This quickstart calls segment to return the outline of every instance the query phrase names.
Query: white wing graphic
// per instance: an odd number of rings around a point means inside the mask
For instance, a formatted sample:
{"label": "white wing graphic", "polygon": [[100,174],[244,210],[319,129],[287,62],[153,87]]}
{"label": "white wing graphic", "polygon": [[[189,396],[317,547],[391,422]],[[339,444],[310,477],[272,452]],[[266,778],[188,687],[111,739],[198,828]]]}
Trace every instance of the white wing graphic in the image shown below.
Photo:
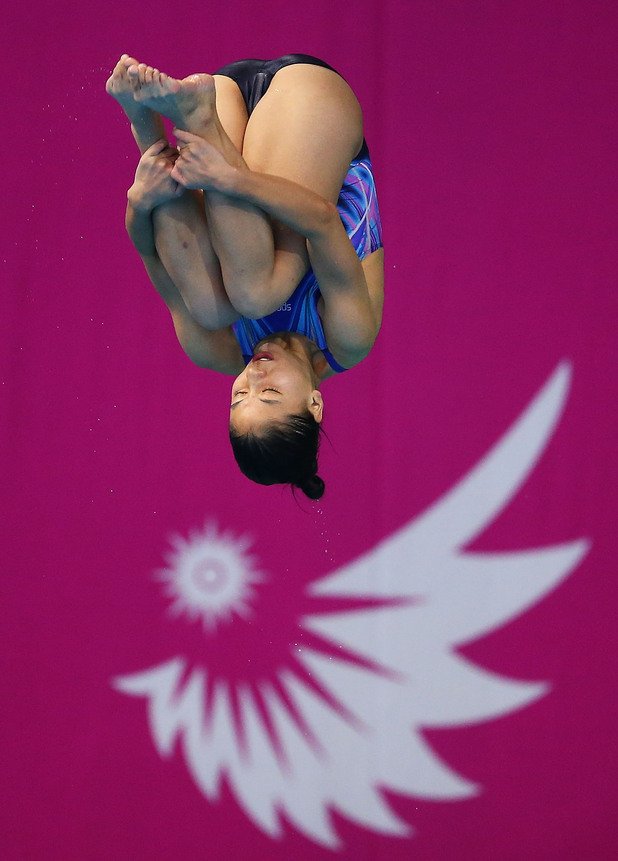
{"label": "white wing graphic", "polygon": [[340,844],[330,818],[331,809],[378,833],[411,834],[410,826],[392,814],[380,789],[432,799],[457,799],[477,793],[476,787],[446,767],[423,739],[422,728],[453,726],[492,718],[528,704],[549,690],[546,684],[517,682],[486,672],[458,655],[455,648],[491,631],[539,600],[573,569],[588,549],[586,540],[523,552],[469,553],[464,547],[490,524],[524,482],[551,437],[566,398],[570,371],[563,363],[509,431],[476,467],[425,513],[353,563],[312,585],[312,596],[376,600],[376,607],[304,617],[300,625],[333,646],[331,652],[305,648],[296,655],[315,684],[288,670],[281,672],[276,684],[261,683],[262,712],[248,687],[235,691],[243,738],[238,737],[229,688],[219,681],[207,710],[205,704],[206,668],[194,668],[187,678],[185,659],[176,658],[154,669],[116,680],[115,685],[127,694],[148,697],[151,732],[161,755],[169,755],[180,738],[191,774],[207,798],[216,799],[224,775],[249,818],[274,838],[282,835],[281,814],[312,840],[336,849]]}

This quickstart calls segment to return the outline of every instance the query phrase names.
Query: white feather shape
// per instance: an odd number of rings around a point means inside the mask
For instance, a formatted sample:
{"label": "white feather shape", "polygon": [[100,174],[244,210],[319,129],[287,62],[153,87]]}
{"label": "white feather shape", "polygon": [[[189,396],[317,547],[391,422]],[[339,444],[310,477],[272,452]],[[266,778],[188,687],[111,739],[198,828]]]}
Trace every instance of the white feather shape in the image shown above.
{"label": "white feather shape", "polygon": [[[148,697],[151,732],[161,756],[169,756],[180,739],[191,775],[206,797],[216,800],[222,776],[226,776],[241,806],[258,827],[275,839],[282,835],[281,815],[313,841],[336,849],[340,844],[329,814],[333,810],[367,828],[386,834],[410,835],[412,828],[392,813],[380,789],[431,799],[456,799],[474,794],[479,789],[452,771],[433,752],[422,736],[422,728],[454,726],[497,717],[529,703],[549,690],[545,683],[515,682],[480,669],[456,653],[455,648],[496,628],[537,602],[575,567],[589,547],[585,539],[548,548],[504,553],[469,553],[464,547],[492,522],[527,478],[551,437],[567,395],[570,373],[567,363],[560,365],[531,404],[493,449],[448,493],[423,514],[351,564],[312,585],[308,594],[341,598],[395,599],[392,603],[352,611],[304,616],[301,625],[332,644],[332,655],[305,647],[295,655],[319,687],[313,689],[288,669],[278,679],[309,731],[305,733],[273,686],[264,681],[259,690],[280,748],[275,750],[251,691],[243,686],[237,692],[244,739],[237,738],[230,695],[224,683],[217,683],[209,715],[205,709],[206,668],[194,668],[185,681],[185,661],[180,657],[145,672],[117,679],[114,684],[127,694]],[[328,697],[342,706],[335,710]]]}

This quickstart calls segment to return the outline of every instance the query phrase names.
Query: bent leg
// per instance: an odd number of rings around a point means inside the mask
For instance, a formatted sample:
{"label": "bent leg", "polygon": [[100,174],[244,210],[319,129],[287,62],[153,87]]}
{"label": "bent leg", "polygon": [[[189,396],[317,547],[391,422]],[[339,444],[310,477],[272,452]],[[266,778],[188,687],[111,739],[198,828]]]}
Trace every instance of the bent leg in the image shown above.
{"label": "bent leg", "polygon": [[[239,141],[231,141],[218,114],[219,102],[245,107],[240,91],[234,82],[226,78],[197,75],[179,81],[157,73],[148,78],[139,70],[139,85],[134,94],[138,101],[172,119],[177,126],[202,137],[218,149],[231,164],[277,175],[300,183],[335,203],[351,159],[358,151],[362,141],[362,116],[357,100],[348,85],[334,71],[307,64],[286,66],[276,74],[268,91],[256,107],[247,124],[242,141],[242,157],[237,148]],[[208,225],[213,246],[220,263],[226,292],[233,306],[247,316],[261,316],[273,310],[290,295],[308,266],[305,239],[280,225],[273,225],[262,210],[244,201],[231,199],[214,191],[205,195]],[[214,86],[218,91],[215,104]]]}
{"label": "bent leg", "polygon": [[[176,126],[200,136],[219,149],[231,164],[245,167],[240,152],[247,120],[247,112],[239,90],[234,82],[225,78],[216,83],[212,76],[204,74],[190,76],[182,80],[177,80],[140,63],[129,67],[128,74],[131,81],[135,102],[172,120]],[[246,287],[247,275],[253,283],[268,279],[272,272],[274,249],[272,231],[269,220],[264,212],[241,201],[233,201],[217,193],[209,193],[204,199],[210,241],[220,264],[225,291],[237,309],[242,311],[233,298],[236,294],[235,286],[239,280]],[[169,254],[169,247],[163,252]]]}
{"label": "bent leg", "polygon": [[[204,328],[213,331],[226,327],[238,317],[224,290],[220,267],[208,233],[202,194],[186,191],[182,195],[157,207],[152,214],[157,253],[163,266],[180,293],[192,318]],[[161,115],[135,98],[135,88],[140,72],[151,80],[158,71],[139,63],[136,59],[124,54],[119,60],[106,84],[106,91],[119,103],[130,122],[133,135],[142,155],[154,142],[166,137]],[[223,104],[222,114],[231,134],[241,148],[246,119]]]}
{"label": "bent leg", "polygon": [[[276,73],[268,90],[256,106],[247,122],[242,145],[242,159],[250,169],[288,179],[314,191],[332,202],[336,202],[351,161],[361,148],[363,140],[362,112],[359,103],[350,87],[336,72],[319,66],[304,63],[284,67]],[[270,313],[289,297],[308,268],[306,240],[282,224],[273,223],[256,207],[209,193],[206,197],[209,223],[221,263],[226,290],[233,305],[246,316],[257,317]],[[215,76],[217,91],[224,86],[241,100],[240,90],[232,80]],[[273,246],[269,244],[270,232],[262,229],[267,224],[273,234]]]}
{"label": "bent leg", "polygon": [[[287,284],[273,288],[272,279],[275,263],[275,242],[271,220],[263,210],[245,201],[230,198],[220,193],[209,191],[204,196],[207,217],[214,247],[220,262],[226,292],[237,311],[246,316],[259,317],[275,309],[291,292]],[[247,116],[245,104],[237,84],[227,77],[215,75],[216,97],[216,110],[210,121],[193,123],[194,127],[189,129],[218,148],[230,164],[246,169],[241,153],[247,126]],[[229,126],[225,113],[231,107],[245,116],[243,135],[235,138],[233,150],[227,133]],[[305,263],[301,259],[287,279],[292,288],[305,271]],[[269,299],[264,305],[256,305],[256,295],[261,293]]]}
{"label": "bent leg", "polygon": [[361,148],[363,137],[362,114],[360,106],[351,88],[336,72],[323,67],[307,64],[297,64],[284,67],[276,73],[268,90],[256,107],[247,124],[242,151],[243,157],[250,169],[283,177],[311,189],[332,202],[336,202],[351,161]]}
{"label": "bent leg", "polygon": [[[245,163],[251,170],[287,179],[313,191],[331,202],[336,203],[351,161],[361,148],[363,140],[362,112],[359,104],[349,85],[334,71],[320,66],[302,63],[284,67],[276,73],[268,89],[251,114],[245,131],[242,154]],[[270,276],[260,281],[251,278],[251,265],[243,271],[240,266],[243,259],[236,255],[237,278],[226,286],[231,301],[242,312],[245,300],[253,312],[249,316],[262,316],[271,312],[290,296],[309,266],[306,240],[285,225],[275,222],[272,226],[274,241],[272,264],[268,262]],[[231,233],[229,252],[233,252],[239,234]]]}
{"label": "bent leg", "polygon": [[[238,318],[238,313],[229,301],[225,288],[219,260],[214,249],[206,216],[204,196],[201,192],[187,191],[178,198],[169,201],[153,210],[153,220],[157,252],[166,270],[178,288],[193,319],[206,329],[217,330],[225,327]],[[126,75],[129,81],[133,103],[137,107],[159,117],[155,107],[172,114],[176,100],[170,99],[166,87],[161,85],[161,79],[166,80],[166,76],[152,68],[134,62],[127,67]],[[221,134],[228,147],[227,157],[238,157],[247,121],[246,109],[224,90],[217,94],[217,108],[220,119]],[[170,117],[176,122],[181,119],[181,114]]]}
{"label": "bent leg", "polygon": [[225,291],[220,265],[210,239],[201,192],[185,191],[180,197],[170,200],[156,208],[153,212],[155,243],[160,260],[179,291],[192,318],[206,330],[215,331],[230,325],[238,316]]}
{"label": "bent leg", "polygon": [[[290,257],[294,264],[283,284],[278,285],[279,292],[273,289],[273,274],[275,263],[275,244],[270,220],[264,211],[245,201],[232,199],[216,192],[209,191],[204,197],[209,232],[214,249],[220,263],[226,293],[239,313],[255,317],[256,295],[268,297],[271,311],[290,294],[306,268],[306,260],[298,255]],[[133,77],[135,100],[170,118],[177,126],[201,137],[217,148],[230,164],[247,169],[239,150],[242,146],[248,113],[236,82],[224,76],[194,75],[179,81],[159,72],[155,77],[143,72],[141,66],[130,68],[129,75]]]}
{"label": "bent leg", "polygon": [[[363,140],[362,111],[349,85],[336,72],[323,67],[304,63],[284,67],[276,73],[267,91],[255,107],[248,121],[243,139],[242,158],[249,169],[287,179],[313,191],[332,202],[336,202],[351,161],[361,148]],[[264,316],[274,310],[289,297],[309,266],[305,239],[283,224],[271,223],[273,234],[272,256],[263,254],[259,279],[252,263],[253,249],[247,246],[245,237],[234,225],[231,216],[227,233],[220,237],[228,242],[225,249],[221,243],[216,246],[221,260],[227,292],[231,302],[240,312],[252,317]],[[231,261],[227,270],[223,268],[224,257]],[[223,199],[217,206],[226,205]],[[209,192],[207,199],[214,200]]]}
{"label": "bent leg", "polygon": [[[351,88],[335,71],[319,66],[303,63],[283,67],[276,73],[267,91],[256,106],[247,122],[242,145],[242,158],[248,169],[285,178],[308,188],[332,202],[336,202],[351,161],[361,148],[363,140],[362,110]],[[272,222],[257,208],[244,204],[245,227],[240,220],[241,203],[207,193],[209,222],[222,267],[226,289],[231,301],[240,312],[255,317],[270,313],[289,297],[309,267],[305,239],[284,225]],[[271,234],[261,230],[252,235],[254,242],[249,243],[247,231],[252,224],[256,225],[261,215],[260,229],[267,224],[273,234],[273,245],[266,246]],[[218,91],[221,86],[236,91],[236,98],[242,99],[238,86],[228,78],[215,76]],[[220,216],[227,204],[229,217],[224,222]]]}

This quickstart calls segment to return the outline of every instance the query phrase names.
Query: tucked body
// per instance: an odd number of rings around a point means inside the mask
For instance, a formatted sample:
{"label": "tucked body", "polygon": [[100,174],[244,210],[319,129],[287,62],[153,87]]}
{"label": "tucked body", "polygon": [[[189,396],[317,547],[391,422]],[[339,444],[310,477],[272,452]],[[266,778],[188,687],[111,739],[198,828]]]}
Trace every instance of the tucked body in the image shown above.
{"label": "tucked body", "polygon": [[[153,283],[170,310],[177,336],[187,355],[200,366],[235,376],[229,425],[237,459],[237,439],[259,441],[259,449],[272,431],[283,431],[293,415],[319,426],[324,408],[318,386],[327,377],[358,364],[369,352],[380,328],[383,297],[383,253],[372,169],[363,134],[360,107],[348,84],[325,63],[305,55],[290,55],[275,61],[240,61],[212,76],[201,74],[178,80],[123,55],[106,86],[126,111],[142,155],[128,199],[126,226]],[[316,495],[317,445],[315,454],[303,466],[294,454],[290,479],[261,467],[251,477],[263,483],[286,480]],[[271,379],[299,366],[304,372],[283,381],[274,397],[266,397]],[[170,147],[163,134],[161,114],[173,120],[178,148]]]}

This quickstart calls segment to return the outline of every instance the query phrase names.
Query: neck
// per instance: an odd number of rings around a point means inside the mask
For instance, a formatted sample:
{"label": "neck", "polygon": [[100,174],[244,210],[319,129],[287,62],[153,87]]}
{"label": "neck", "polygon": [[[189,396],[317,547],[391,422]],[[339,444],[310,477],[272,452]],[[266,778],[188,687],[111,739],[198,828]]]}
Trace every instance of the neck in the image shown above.
{"label": "neck", "polygon": [[290,345],[297,355],[304,356],[307,362],[308,369],[313,379],[314,388],[318,388],[320,383],[328,372],[329,366],[322,352],[316,345],[316,344],[305,336],[297,333],[288,333],[289,341]]}

